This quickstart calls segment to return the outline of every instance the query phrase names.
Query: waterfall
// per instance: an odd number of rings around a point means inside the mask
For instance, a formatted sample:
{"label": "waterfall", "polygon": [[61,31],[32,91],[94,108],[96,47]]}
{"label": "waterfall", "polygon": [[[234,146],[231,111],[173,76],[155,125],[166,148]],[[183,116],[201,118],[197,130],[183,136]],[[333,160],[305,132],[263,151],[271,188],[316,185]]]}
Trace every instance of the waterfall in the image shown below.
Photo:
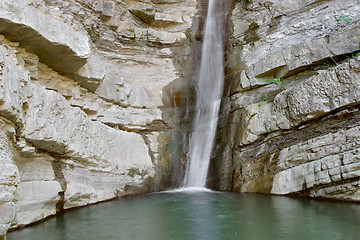
{"label": "waterfall", "polygon": [[196,113],[194,121],[192,136],[190,140],[190,148],[188,158],[188,165],[185,177],[184,184],[186,188],[205,188],[210,159],[217,127],[220,104],[223,90],[224,70],[224,46],[223,42],[224,32],[224,21],[223,0],[209,0],[204,32],[201,58],[200,69],[196,84],[197,93],[196,106]]}

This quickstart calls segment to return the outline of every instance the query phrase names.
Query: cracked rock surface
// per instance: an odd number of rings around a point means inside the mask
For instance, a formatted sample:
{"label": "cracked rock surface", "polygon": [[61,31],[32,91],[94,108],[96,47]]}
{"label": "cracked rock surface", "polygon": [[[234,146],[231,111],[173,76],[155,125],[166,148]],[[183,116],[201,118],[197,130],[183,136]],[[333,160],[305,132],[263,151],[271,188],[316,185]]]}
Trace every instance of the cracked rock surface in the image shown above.
{"label": "cracked rock surface", "polygon": [[[193,0],[149,1],[109,1],[97,0],[91,1],[69,0],[64,1],[50,0],[5,0],[0,3],[0,196],[0,240],[10,228],[15,228],[34,223],[65,209],[87,205],[128,195],[155,191],[157,181],[163,177],[159,163],[166,152],[162,150],[173,127],[171,118],[162,112],[167,108],[164,104],[164,89],[175,80],[181,81],[185,78],[186,70],[191,54],[191,30],[198,5]],[[149,14],[150,21],[143,19]]]}
{"label": "cracked rock surface", "polygon": [[227,65],[228,93],[224,98],[221,116],[225,119],[219,123],[218,142],[212,163],[213,169],[211,174],[214,188],[239,192],[250,192],[286,195],[297,195],[360,202],[359,181],[360,177],[358,152],[359,142],[360,59],[359,31],[360,21],[358,0],[343,1],[319,0],[303,1],[295,0],[285,4],[284,1],[273,0],[267,1],[256,0],[235,2],[230,17]]}

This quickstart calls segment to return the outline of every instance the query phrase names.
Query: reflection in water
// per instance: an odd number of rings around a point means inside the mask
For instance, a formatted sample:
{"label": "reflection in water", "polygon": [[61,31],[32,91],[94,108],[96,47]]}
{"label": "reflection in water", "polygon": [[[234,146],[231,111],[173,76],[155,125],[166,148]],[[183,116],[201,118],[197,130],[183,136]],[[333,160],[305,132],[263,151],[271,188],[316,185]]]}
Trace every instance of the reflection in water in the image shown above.
{"label": "reflection in water", "polygon": [[[356,225],[360,224],[360,206],[355,204],[343,203],[336,202],[328,203],[320,201],[303,200],[299,201],[291,198],[277,198],[272,200],[272,207],[277,217],[277,222],[278,228],[283,230],[282,233],[283,236],[296,236],[296,239],[311,239],[315,235],[319,240],[332,238],[332,240],[351,239],[356,239],[356,231],[359,236],[360,230]],[[326,235],[322,234],[326,231]]]}
{"label": "reflection in water", "polygon": [[354,204],[315,201],[306,199],[295,199],[283,197],[210,192],[182,192],[176,193],[150,194],[142,196],[131,197],[71,211],[48,220],[42,223],[8,234],[8,240],[97,240],[101,239],[120,240],[140,240],[144,239],[165,240],[198,240],[233,239],[256,240],[310,239],[322,240],[335,239],[357,240],[360,232],[359,228],[360,218],[360,205]]}

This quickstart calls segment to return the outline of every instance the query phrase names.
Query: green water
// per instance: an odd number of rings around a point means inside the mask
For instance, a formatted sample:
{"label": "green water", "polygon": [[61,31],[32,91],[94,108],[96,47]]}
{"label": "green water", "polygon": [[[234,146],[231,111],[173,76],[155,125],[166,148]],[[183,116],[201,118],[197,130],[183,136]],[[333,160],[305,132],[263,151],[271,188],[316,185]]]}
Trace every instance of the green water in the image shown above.
{"label": "green water", "polygon": [[283,197],[226,193],[193,192],[191,193],[171,193],[151,194],[126,198],[74,210],[50,219],[44,222],[8,234],[8,240],[116,240],[120,239],[129,240],[204,240],[223,239],[264,240],[301,239],[308,240],[312,239],[321,240],[360,240],[360,204],[327,202]]}

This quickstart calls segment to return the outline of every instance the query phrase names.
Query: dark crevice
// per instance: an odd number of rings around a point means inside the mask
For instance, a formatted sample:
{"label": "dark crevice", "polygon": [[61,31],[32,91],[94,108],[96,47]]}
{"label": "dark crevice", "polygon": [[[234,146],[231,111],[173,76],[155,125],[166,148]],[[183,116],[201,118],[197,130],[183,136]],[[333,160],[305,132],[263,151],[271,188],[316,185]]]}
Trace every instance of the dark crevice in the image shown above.
{"label": "dark crevice", "polygon": [[[308,65],[303,65],[289,71],[286,70],[286,65],[281,66],[270,69],[270,70],[260,74],[256,75],[255,78],[265,79],[270,78],[277,78],[280,80],[284,80],[291,77],[296,77],[296,74],[297,75],[311,71],[326,70],[335,67],[339,65],[348,59],[353,58],[356,54],[360,52],[360,50],[355,51],[344,54],[331,56],[314,62]],[[262,87],[265,85],[261,86],[261,85],[257,87]]]}
{"label": "dark crevice", "polygon": [[153,164],[156,164],[156,158],[154,154],[151,149],[151,143],[147,136],[145,135],[147,134],[140,134],[144,140],[145,144],[146,144],[148,149],[148,153],[150,157]]}
{"label": "dark crevice", "polygon": [[[355,106],[350,106],[335,110],[327,115],[317,119],[309,121],[299,126],[294,127],[290,130],[283,130],[273,133],[264,135],[259,139],[257,141],[245,146],[240,146],[234,149],[234,151],[241,151],[245,155],[241,155],[246,159],[253,160],[262,158],[269,154],[277,152],[292,145],[309,140],[316,137],[337,132],[343,129],[347,129],[358,126],[360,121],[360,105]],[[265,145],[267,146],[266,151],[263,149]]]}
{"label": "dark crevice", "polygon": [[60,200],[56,203],[56,211],[59,212],[63,211],[64,210],[65,196],[65,192],[67,188],[67,183],[64,175],[62,169],[62,165],[63,165],[60,159],[61,158],[60,155],[59,155],[55,153],[52,154],[48,153],[56,160],[52,162],[52,165],[55,177],[55,180],[58,181],[61,187],[62,191],[57,194],[60,196]]}

